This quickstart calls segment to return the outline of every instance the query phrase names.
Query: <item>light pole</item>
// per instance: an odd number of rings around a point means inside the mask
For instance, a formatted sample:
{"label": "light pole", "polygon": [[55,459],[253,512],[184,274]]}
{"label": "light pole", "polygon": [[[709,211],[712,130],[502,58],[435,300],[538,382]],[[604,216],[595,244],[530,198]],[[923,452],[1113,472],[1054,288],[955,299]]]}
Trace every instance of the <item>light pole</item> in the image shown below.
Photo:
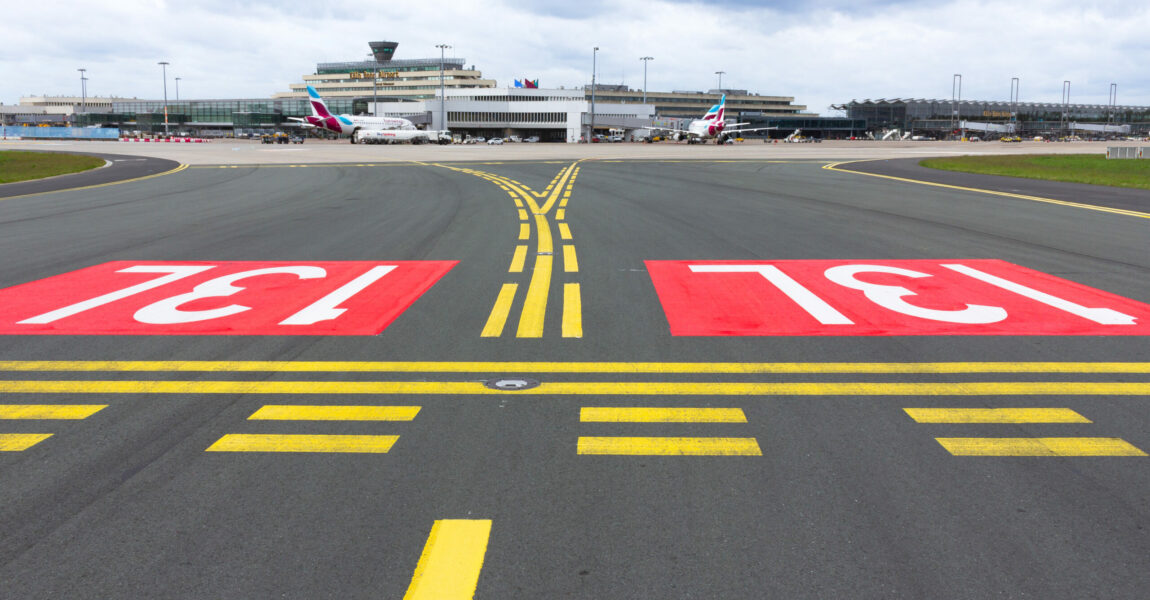
{"label": "light pole", "polygon": [[87,78],[85,77],[86,67],[77,69],[80,73],[81,86],[82,94],[81,113],[86,112],[86,82]]}
{"label": "light pole", "polygon": [[179,103],[179,83],[181,79],[180,77],[176,77],[174,78],[175,84],[175,89],[176,99],[177,103]]}
{"label": "light pole", "polygon": [[590,127],[590,134],[588,139],[588,143],[591,143],[594,138],[595,116],[595,104],[596,82],[597,58],[597,52],[600,47],[593,47],[593,59],[592,90],[591,112]]}
{"label": "light pole", "polygon": [[1017,117],[1016,112],[1020,90],[1020,79],[1014,76],[1011,80],[1011,84],[1010,105],[1012,130],[1011,133],[1017,135]]}
{"label": "light pole", "polygon": [[648,56],[644,56],[639,59],[644,62],[644,73],[643,96],[643,103],[646,104],[647,102],[647,65],[648,61],[653,60],[653,57]]}
{"label": "light pole", "polygon": [[721,94],[722,92],[722,87],[721,83],[722,79],[722,75],[725,74],[725,71],[717,71],[714,73],[718,75],[718,89]]}
{"label": "light pole", "polygon": [[1108,121],[1110,125],[1113,120],[1117,97],[1117,83],[1110,83],[1110,91]]}
{"label": "light pole", "polygon": [[[954,74],[952,81],[951,124],[952,136],[956,126],[956,120],[960,121],[961,119],[956,109],[956,97],[960,111],[961,97],[962,74]],[[962,139],[966,136],[962,135]]]}
{"label": "light pole", "polygon": [[1063,83],[1062,98],[1063,103],[1062,120],[1062,127],[1064,131],[1068,133],[1069,123],[1069,115],[1068,111],[1070,91],[1070,81],[1066,79]]}
{"label": "light pole", "polygon": [[451,45],[439,44],[435,46],[441,50],[441,67],[440,71],[441,97],[441,126],[442,130],[448,130],[445,114],[445,86],[444,81],[445,57],[445,49],[451,48]]}
{"label": "light pole", "polygon": [[166,85],[166,66],[171,63],[165,61],[160,61],[158,64],[162,66],[163,76],[164,102],[164,126],[165,136],[167,136],[169,132],[168,117],[167,94]]}

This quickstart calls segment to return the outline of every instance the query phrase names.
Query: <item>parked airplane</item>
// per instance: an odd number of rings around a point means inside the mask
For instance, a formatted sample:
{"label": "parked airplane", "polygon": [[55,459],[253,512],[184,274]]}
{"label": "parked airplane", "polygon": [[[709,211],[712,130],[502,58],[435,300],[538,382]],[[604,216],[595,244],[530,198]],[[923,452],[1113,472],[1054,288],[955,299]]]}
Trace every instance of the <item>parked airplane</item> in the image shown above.
{"label": "parked airplane", "polygon": [[302,122],[308,125],[325,129],[338,133],[350,135],[352,144],[359,143],[359,131],[400,130],[416,130],[415,126],[409,120],[401,118],[342,115],[334,115],[330,113],[323,99],[313,86],[308,85],[307,89],[313,116],[300,118],[290,117],[288,119]]}
{"label": "parked airplane", "polygon": [[686,129],[675,129],[648,127],[647,129],[652,129],[672,132],[674,139],[679,140],[685,139],[690,143],[704,143],[708,140],[714,139],[718,143],[722,143],[725,139],[749,132],[778,129],[774,127],[731,129],[727,128],[750,124],[748,123],[729,123],[724,122],[725,108],[725,93],[721,98],[720,103],[711,107],[701,119],[693,120]]}

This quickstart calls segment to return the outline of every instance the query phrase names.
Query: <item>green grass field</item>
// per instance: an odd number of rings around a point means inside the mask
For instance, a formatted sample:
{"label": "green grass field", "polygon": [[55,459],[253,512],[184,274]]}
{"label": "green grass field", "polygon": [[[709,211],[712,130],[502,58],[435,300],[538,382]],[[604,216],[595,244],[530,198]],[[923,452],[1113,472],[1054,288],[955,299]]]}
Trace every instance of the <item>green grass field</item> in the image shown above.
{"label": "green grass field", "polygon": [[89,170],[104,165],[104,159],[97,157],[50,153],[12,151],[0,151],[0,183],[7,183],[30,180]]}
{"label": "green grass field", "polygon": [[1150,159],[1123,159],[1107,160],[1104,155],[1077,155],[1028,155],[968,156],[926,159],[918,163],[925,167],[943,170],[1089,184],[1146,189],[1150,189]]}

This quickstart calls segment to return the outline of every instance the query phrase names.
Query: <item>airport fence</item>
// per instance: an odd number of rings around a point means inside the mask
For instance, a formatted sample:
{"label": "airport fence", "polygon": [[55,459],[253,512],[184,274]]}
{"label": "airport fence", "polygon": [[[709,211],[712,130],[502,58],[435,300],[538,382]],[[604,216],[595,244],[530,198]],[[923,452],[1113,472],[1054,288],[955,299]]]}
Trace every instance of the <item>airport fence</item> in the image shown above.
{"label": "airport fence", "polygon": [[69,139],[92,140],[117,140],[120,136],[120,130],[116,128],[42,127],[36,126],[0,126],[0,139]]}

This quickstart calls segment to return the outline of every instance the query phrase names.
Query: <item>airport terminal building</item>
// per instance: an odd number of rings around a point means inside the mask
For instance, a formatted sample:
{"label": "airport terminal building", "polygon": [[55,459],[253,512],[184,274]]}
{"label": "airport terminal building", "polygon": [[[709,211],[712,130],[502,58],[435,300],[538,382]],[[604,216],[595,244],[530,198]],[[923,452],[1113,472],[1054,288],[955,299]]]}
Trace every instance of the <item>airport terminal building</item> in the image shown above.
{"label": "airport terminal building", "polygon": [[[593,122],[596,135],[620,129],[638,135],[646,132],[643,126],[685,126],[683,120],[700,117],[725,94],[728,113],[737,118],[815,118],[789,96],[766,96],[734,89],[700,91],[646,92],[631,89],[623,85],[600,85],[552,89],[511,87],[501,88],[462,58],[440,57],[403,59],[396,57],[398,42],[369,42],[372,59],[317,63],[315,72],[301,76],[301,81],[269,98],[240,99],[148,100],[117,98],[91,101],[81,110],[81,98],[22,98],[23,121],[42,121],[62,125],[119,127],[123,131],[157,134],[166,131],[211,137],[300,129],[300,123],[289,118],[311,115],[306,86],[315,86],[333,113],[403,117],[425,129],[448,129],[462,136],[538,136],[541,140],[573,142],[590,136]],[[18,110],[0,113],[6,124],[16,124]],[[53,106],[47,117],[41,109]]]}
{"label": "airport terminal building", "polygon": [[892,98],[873,100],[854,100],[831,108],[846,111],[848,119],[865,120],[867,130],[872,133],[897,131],[904,135],[919,135],[941,140],[979,132],[992,139],[1007,136],[1038,137],[1053,139],[1076,135],[1080,137],[1143,136],[1150,134],[1150,106],[1133,106],[966,100]]}

